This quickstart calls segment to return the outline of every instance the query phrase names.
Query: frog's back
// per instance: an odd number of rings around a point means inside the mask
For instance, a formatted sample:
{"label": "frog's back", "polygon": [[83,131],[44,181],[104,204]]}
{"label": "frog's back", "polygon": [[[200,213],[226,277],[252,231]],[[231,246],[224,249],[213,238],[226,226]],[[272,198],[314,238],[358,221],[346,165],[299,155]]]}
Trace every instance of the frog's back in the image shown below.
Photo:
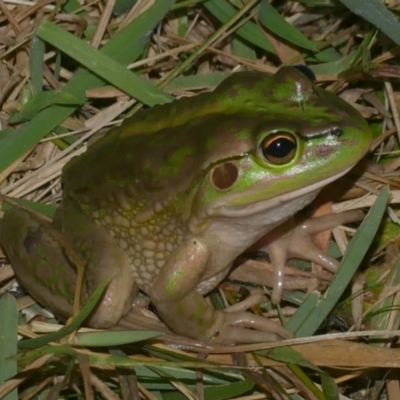
{"label": "frog's back", "polygon": [[[70,192],[80,193],[97,192],[100,197],[115,186],[130,184],[138,190],[153,194],[174,189],[184,190],[210,165],[221,159],[230,157],[251,150],[252,141],[246,133],[254,126],[261,124],[264,118],[260,108],[260,101],[254,93],[254,87],[261,84],[264,89],[263,81],[268,80],[265,74],[249,72],[235,75],[225,81],[213,92],[190,98],[183,98],[168,104],[154,107],[140,112],[110,132],[91,146],[85,154],[72,160],[63,170],[64,189]],[[243,100],[238,103],[239,89]],[[271,115],[266,108],[264,115]],[[247,85],[242,86],[244,77]]]}
{"label": "frog's back", "polygon": [[98,141],[83,155],[71,161],[63,170],[63,182],[65,191],[74,196],[83,196],[93,199],[103,199],[115,192],[127,191],[128,197],[154,201],[165,200],[187,191],[203,178],[215,164],[256,151],[256,138],[264,132],[276,129],[294,130],[301,136],[312,136],[331,129],[339,121],[346,126],[360,128],[360,115],[343,101],[318,88],[300,72],[293,68],[282,68],[272,77],[260,72],[243,72],[234,74],[219,85],[215,91],[190,98],[185,98],[140,112]]}

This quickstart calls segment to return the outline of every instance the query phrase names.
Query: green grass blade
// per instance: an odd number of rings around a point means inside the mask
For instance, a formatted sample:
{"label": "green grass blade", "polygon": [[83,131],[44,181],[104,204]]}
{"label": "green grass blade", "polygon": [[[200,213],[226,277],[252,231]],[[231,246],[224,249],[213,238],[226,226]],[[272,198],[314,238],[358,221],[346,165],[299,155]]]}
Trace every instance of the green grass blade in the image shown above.
{"label": "green grass blade", "polygon": [[280,15],[276,9],[265,0],[262,0],[259,13],[259,17],[261,22],[267,29],[286,41],[293,44],[301,47],[307,50],[310,50],[316,53],[317,49],[314,44],[310,41],[297,29],[286,21],[283,16]]}
{"label": "green grass blade", "polygon": [[[16,358],[12,357],[17,355],[18,321],[18,309],[16,300],[12,295],[7,293],[0,298],[0,314],[2,317],[2,322],[0,325],[0,386],[10,378],[17,374],[17,363]],[[18,396],[17,389],[15,389],[2,398],[5,400],[17,400]]]}
{"label": "green grass blade", "polygon": [[[386,297],[383,301],[379,301],[372,309],[370,315],[374,314],[370,323],[370,329],[379,330],[398,329],[400,322],[400,313],[397,293],[394,293],[395,290],[400,284],[400,260],[399,258],[393,268],[392,268],[382,289],[379,300],[388,293],[393,293],[393,294]],[[375,337],[376,344],[382,346],[383,342],[379,342],[379,337]]]}
{"label": "green grass blade", "polygon": [[[51,206],[40,203],[25,199],[16,198],[12,198],[12,200],[26,207],[28,207],[42,214],[44,214],[50,217],[53,217],[56,209],[54,206]],[[8,210],[12,208],[12,206],[4,202],[0,205],[0,210],[5,212]]]}
{"label": "green grass blade", "polygon": [[[40,140],[44,137],[75,111],[77,107],[58,106],[52,106],[42,111],[33,119],[8,135],[0,136],[0,171],[3,171],[17,159],[29,150]],[[137,59],[141,54],[145,45],[149,39],[149,31],[157,25],[157,24],[171,8],[175,1],[173,0],[166,0],[158,2],[119,32],[100,50],[120,63],[127,64]],[[74,76],[65,86],[63,90],[78,98],[82,105],[86,100],[86,90],[104,85],[105,81],[91,72],[86,70],[80,69]]]}
{"label": "green grass blade", "polygon": [[292,332],[296,332],[303,325],[304,321],[308,321],[309,318],[311,318],[314,311],[318,305],[320,298],[319,292],[311,292],[304,300],[301,305],[290,319],[284,326]]}
{"label": "green grass blade", "polygon": [[108,281],[104,280],[96,289],[91,295],[88,299],[85,304],[82,308],[79,313],[72,321],[69,325],[62,328],[56,332],[45,335],[35,339],[27,339],[19,341],[18,345],[19,349],[33,349],[38,348],[44,346],[50,342],[59,340],[65,336],[73,332],[79,328],[95,308],[104,292],[105,289],[108,284]]}
{"label": "green grass blade", "polygon": [[131,71],[127,70],[123,63],[121,64],[105,54],[61,28],[47,21],[43,21],[36,31],[36,35],[43,40],[51,44],[77,61],[96,74],[114,85],[134,98],[149,106],[166,103],[172,101],[172,97],[161,90],[151,81],[142,79]]}
{"label": "green grass blade", "polygon": [[[323,400],[332,400],[337,399],[338,388],[333,378],[326,374],[327,373],[308,361],[298,352],[290,347],[284,346],[268,350],[264,350],[257,352],[270,358],[281,362],[287,364],[292,371],[315,396],[317,398]],[[323,389],[323,394],[321,391],[302,369],[303,367],[316,372],[320,376]]]}
{"label": "green grass blade", "polygon": [[70,105],[74,106],[79,104],[79,100],[72,95],[64,91],[60,90],[52,90],[54,91],[42,92],[38,93],[35,97],[31,98],[22,108],[19,112],[15,113],[9,120],[9,123],[12,124],[24,121],[27,121],[33,118],[41,111],[53,105]]}
{"label": "green grass blade", "polygon": [[[246,40],[250,43],[275,55],[275,51],[273,47],[268,41],[261,29],[254,23],[250,21],[248,21],[235,32],[237,35]],[[224,0],[211,0],[204,3],[204,7],[218,19],[222,23],[227,22],[231,17],[237,13],[237,8],[231,5],[228,1]]]}
{"label": "green grass blade", "polygon": [[396,18],[380,0],[340,0],[343,4],[351,10],[354,14],[358,15],[368,21],[379,29],[397,44],[400,45],[400,23]]}
{"label": "green grass blade", "polygon": [[242,380],[244,381],[235,382],[230,384],[214,387],[204,388],[204,399],[217,400],[231,399],[243,395],[254,387],[254,382],[250,380]]}
{"label": "green grass blade", "polygon": [[73,344],[76,345],[86,347],[105,347],[116,346],[138,342],[154,338],[160,336],[164,334],[163,332],[155,331],[105,331],[103,332],[89,332],[77,333],[73,339]]}
{"label": "green grass blade", "polygon": [[43,62],[45,51],[45,46],[43,41],[34,35],[32,39],[31,46],[30,56],[29,61],[30,72],[31,82],[34,96],[38,94],[42,91],[43,69]]}

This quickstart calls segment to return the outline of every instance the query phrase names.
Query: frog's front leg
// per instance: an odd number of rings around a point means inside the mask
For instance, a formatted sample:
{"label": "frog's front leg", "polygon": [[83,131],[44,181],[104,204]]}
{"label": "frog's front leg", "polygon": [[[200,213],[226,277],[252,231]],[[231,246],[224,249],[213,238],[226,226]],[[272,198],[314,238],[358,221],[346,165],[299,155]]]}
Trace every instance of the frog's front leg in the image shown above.
{"label": "frog's front leg", "polygon": [[259,249],[264,248],[268,252],[274,269],[274,275],[273,290],[271,300],[275,305],[280,302],[284,285],[284,269],[289,258],[298,257],[316,263],[332,273],[336,272],[340,263],[335,259],[316,246],[313,240],[313,235],[320,232],[334,228],[339,225],[353,222],[363,219],[364,213],[359,210],[353,210],[337,214],[330,214],[304,220],[300,222],[296,222],[289,220],[285,223],[279,226],[269,233],[254,246]]}
{"label": "frog's front leg", "polygon": [[197,239],[186,240],[180,245],[160,272],[152,286],[147,292],[158,311],[160,316],[169,327],[175,332],[182,335],[205,341],[212,340],[228,344],[240,342],[253,343],[291,337],[291,333],[278,324],[270,321],[266,318],[258,316],[245,312],[227,312],[214,309],[196,289],[201,282],[209,264],[210,255],[206,244]]}

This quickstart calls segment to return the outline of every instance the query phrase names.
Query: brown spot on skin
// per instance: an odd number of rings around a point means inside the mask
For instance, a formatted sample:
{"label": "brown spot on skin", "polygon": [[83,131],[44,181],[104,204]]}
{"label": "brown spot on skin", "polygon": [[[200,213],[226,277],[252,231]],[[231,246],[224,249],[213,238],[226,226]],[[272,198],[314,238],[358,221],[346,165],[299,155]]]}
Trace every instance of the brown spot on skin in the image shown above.
{"label": "brown spot on skin", "polygon": [[238,177],[238,171],[237,167],[234,163],[230,162],[226,162],[216,166],[211,172],[211,180],[215,187],[219,189],[227,189],[231,187],[236,181]]}

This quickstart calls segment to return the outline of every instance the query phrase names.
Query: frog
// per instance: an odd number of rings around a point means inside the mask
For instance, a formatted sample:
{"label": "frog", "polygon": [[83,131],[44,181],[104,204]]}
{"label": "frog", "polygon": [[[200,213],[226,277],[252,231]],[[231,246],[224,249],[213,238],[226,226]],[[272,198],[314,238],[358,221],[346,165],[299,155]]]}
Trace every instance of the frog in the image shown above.
{"label": "frog", "polygon": [[[62,172],[63,197],[52,222],[44,222],[27,211],[15,207],[5,213],[0,225],[0,241],[21,284],[40,303],[65,320],[73,314],[73,298],[76,286],[76,268],[60,242],[59,235],[66,239],[83,260],[85,267],[82,301],[86,300],[105,278],[108,283],[101,300],[85,324],[95,328],[111,329],[119,326],[131,314],[138,289],[146,294],[157,311],[158,316],[174,334],[205,342],[231,343],[252,343],[289,338],[293,335],[281,324],[238,307],[233,310],[216,310],[205,297],[225,279],[234,261],[261,238],[282,226],[293,216],[313,201],[322,188],[344,175],[368,153],[372,135],[368,124],[358,111],[342,99],[317,85],[315,79],[302,68],[284,66],[273,75],[256,71],[234,72],[212,91],[142,110],[92,144],[84,154],[69,160]],[[282,265],[292,250],[290,243],[296,242],[296,234],[288,240],[277,240],[273,259]],[[302,258],[326,260],[325,254],[305,246]],[[282,285],[282,268],[276,274],[274,302],[279,302]]]}

